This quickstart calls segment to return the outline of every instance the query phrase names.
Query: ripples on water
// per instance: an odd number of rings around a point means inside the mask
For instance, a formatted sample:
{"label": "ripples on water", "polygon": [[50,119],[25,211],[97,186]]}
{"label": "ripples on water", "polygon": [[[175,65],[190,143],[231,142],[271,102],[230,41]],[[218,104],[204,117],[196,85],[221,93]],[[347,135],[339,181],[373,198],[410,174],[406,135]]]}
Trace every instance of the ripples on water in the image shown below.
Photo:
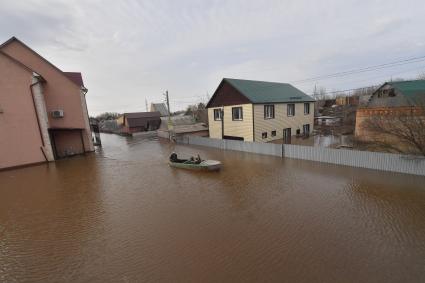
{"label": "ripples on water", "polygon": [[[127,138],[111,135],[102,135],[104,147],[96,153],[57,162],[53,164],[0,172],[0,282],[88,282],[137,282],[144,281],[187,282],[222,281],[333,282],[425,282],[425,199],[424,178],[316,163],[198,147],[176,146],[152,137]],[[173,151],[188,156],[200,153],[202,157],[221,160],[225,164],[222,171],[209,173],[186,171],[167,167],[167,156]]]}

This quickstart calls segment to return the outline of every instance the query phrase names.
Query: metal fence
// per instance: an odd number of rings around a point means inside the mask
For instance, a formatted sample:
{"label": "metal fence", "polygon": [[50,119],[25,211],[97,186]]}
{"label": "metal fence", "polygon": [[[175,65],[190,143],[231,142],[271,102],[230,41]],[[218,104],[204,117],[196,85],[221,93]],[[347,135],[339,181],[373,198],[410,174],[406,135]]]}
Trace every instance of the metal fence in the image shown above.
{"label": "metal fence", "polygon": [[396,154],[372,152],[340,149],[294,145],[265,143],[247,142],[232,140],[226,140],[206,138],[195,136],[183,136],[176,141],[179,143],[211,147],[226,150],[233,150],[260,154],[299,159],[356,167],[411,174],[425,176],[425,158]]}

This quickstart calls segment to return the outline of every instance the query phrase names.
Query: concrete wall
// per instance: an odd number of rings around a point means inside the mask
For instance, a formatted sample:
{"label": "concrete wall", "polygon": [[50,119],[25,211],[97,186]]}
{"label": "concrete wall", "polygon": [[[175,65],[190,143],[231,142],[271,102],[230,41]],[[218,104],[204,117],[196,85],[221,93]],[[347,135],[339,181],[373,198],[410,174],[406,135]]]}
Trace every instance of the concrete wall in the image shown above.
{"label": "concrete wall", "polygon": [[10,167],[42,162],[46,161],[41,150],[42,144],[42,140],[37,122],[36,113],[30,87],[32,80],[32,73],[18,65],[10,59],[0,54],[0,107],[2,110],[0,114],[0,169]]}
{"label": "concrete wall", "polygon": [[421,157],[384,153],[351,150],[335,149],[320,147],[315,147],[295,145],[262,143],[254,142],[247,142],[206,138],[191,136],[186,136],[177,140],[179,143],[203,146],[207,146],[227,150],[234,150],[261,154],[314,161],[363,168],[386,171],[419,175],[425,176],[425,158]]}
{"label": "concrete wall", "polygon": [[[46,104],[46,108],[49,114],[49,123],[51,128],[85,128],[85,135],[84,137],[86,146],[85,150],[89,151],[93,149],[91,137],[91,132],[85,120],[86,116],[84,113],[87,110],[83,108],[81,93],[81,87],[77,85],[70,80],[59,70],[44,60],[38,55],[17,41],[13,41],[2,48],[2,51],[14,58],[38,73],[48,82],[43,85],[43,90]],[[49,112],[59,109],[64,110],[64,118],[52,118]]]}
{"label": "concrete wall", "polygon": [[[243,104],[241,105],[224,106],[224,135],[229,136],[242,137],[246,141],[253,141],[253,104]],[[217,138],[221,139],[222,135],[222,131],[221,127],[222,123],[223,122],[214,120],[214,109],[222,109],[220,108],[208,108],[209,132],[211,138]],[[243,121],[232,121],[232,107],[242,107],[243,111]]]}
{"label": "concrete wall", "polygon": [[[298,128],[302,134],[303,132],[303,124],[310,124],[310,134],[313,130],[314,124],[314,102],[310,103],[310,113],[307,115],[304,114],[304,103],[295,103],[295,116],[287,116],[287,103],[273,104],[265,104],[267,105],[275,105],[275,118],[271,119],[264,119],[264,104],[254,104],[254,121],[255,141],[258,142],[262,141],[265,142],[283,138],[283,129],[287,128],[291,128],[292,135],[296,135],[296,131]],[[263,140],[262,135],[263,132],[267,132],[267,138]],[[271,136],[271,131],[276,131],[276,137]]]}

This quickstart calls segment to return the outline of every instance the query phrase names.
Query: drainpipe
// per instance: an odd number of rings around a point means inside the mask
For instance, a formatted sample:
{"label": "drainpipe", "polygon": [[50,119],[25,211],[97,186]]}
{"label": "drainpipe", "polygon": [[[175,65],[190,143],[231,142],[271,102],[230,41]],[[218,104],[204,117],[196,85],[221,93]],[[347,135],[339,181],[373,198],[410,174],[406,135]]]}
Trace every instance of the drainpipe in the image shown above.
{"label": "drainpipe", "polygon": [[40,83],[40,81],[36,81],[38,82],[33,83],[29,86],[33,103],[35,113],[40,137],[42,144],[42,145],[40,148],[41,151],[47,163],[49,160],[46,155],[43,148],[45,147],[45,143],[43,138],[42,131],[41,129],[39,116],[37,111],[36,104],[33,91],[33,86],[34,86]]}
{"label": "drainpipe", "polygon": [[[51,143],[48,132],[48,119],[43,96],[41,85],[45,80],[41,76],[36,73],[33,73],[33,83],[29,85],[32,101],[33,99],[33,104],[37,122],[38,129],[42,144],[40,148],[44,157],[48,161],[54,161],[54,158],[51,146]],[[47,123],[45,126],[41,123]],[[39,116],[44,114],[47,116]]]}
{"label": "drainpipe", "polygon": [[[40,83],[40,81],[36,81],[38,82],[33,83],[29,86],[33,103],[34,108],[36,116],[37,123],[41,140],[42,141],[42,145],[44,148],[45,144],[44,141],[40,124],[40,121],[36,106],[36,104],[33,91],[33,86],[34,86]],[[46,157],[45,155],[43,151],[43,155]],[[48,161],[47,158],[46,159],[46,161]]]}

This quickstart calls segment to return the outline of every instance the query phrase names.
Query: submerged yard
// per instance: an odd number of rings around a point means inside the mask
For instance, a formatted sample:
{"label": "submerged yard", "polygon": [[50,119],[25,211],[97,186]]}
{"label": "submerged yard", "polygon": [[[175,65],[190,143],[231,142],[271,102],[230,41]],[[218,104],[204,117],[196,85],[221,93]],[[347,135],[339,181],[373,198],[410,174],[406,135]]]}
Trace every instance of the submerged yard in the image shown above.
{"label": "submerged yard", "polygon": [[[53,164],[0,172],[0,282],[26,282],[30,281],[51,282],[65,281],[74,282],[209,282],[265,282],[425,282],[425,178],[421,177],[229,151],[224,151],[203,147],[177,145],[147,137],[128,138],[112,135],[102,135],[104,147],[96,153],[59,161]],[[172,151],[188,156],[199,153],[203,158],[222,160],[224,167],[220,172],[195,172],[169,168],[167,158]]]}

